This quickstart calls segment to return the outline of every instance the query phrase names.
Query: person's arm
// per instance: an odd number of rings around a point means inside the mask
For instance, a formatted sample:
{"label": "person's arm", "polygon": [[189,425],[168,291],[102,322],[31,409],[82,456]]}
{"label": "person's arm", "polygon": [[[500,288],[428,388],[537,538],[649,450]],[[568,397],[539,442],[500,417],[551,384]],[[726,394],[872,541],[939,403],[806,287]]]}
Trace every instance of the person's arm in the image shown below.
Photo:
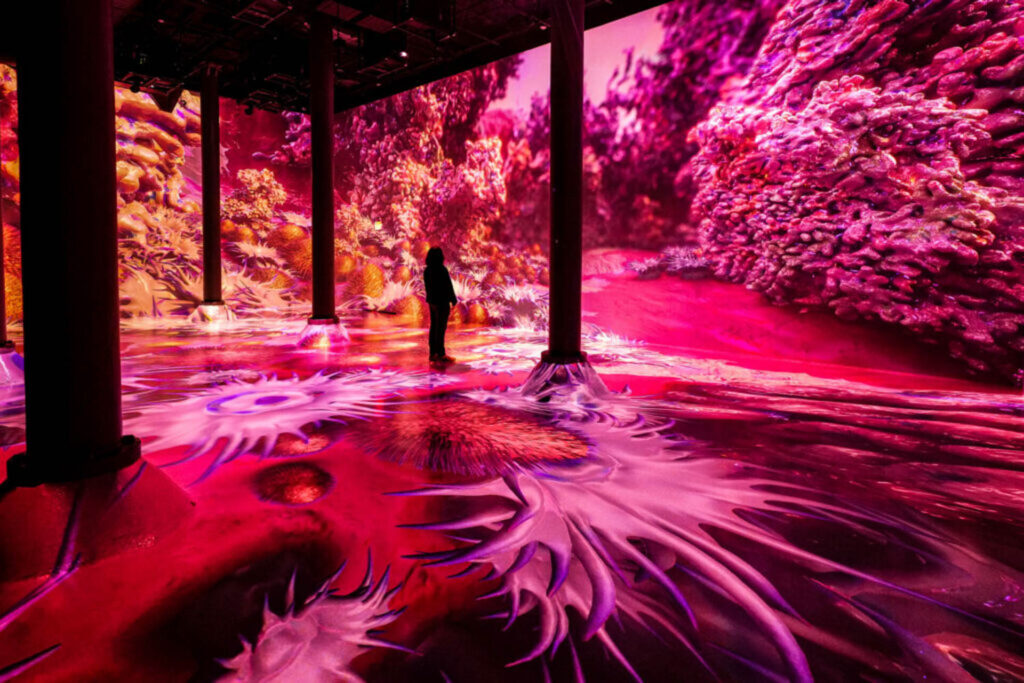
{"label": "person's arm", "polygon": [[454,291],[454,287],[450,275],[446,269],[445,273],[447,277],[447,281],[449,293],[449,297],[451,305],[454,306],[458,304],[458,301]]}

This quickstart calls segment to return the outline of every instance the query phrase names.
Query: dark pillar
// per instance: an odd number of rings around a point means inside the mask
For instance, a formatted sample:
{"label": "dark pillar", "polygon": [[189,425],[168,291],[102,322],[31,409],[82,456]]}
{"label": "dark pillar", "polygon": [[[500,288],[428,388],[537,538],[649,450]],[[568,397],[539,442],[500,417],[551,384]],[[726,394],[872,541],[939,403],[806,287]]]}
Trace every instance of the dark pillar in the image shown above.
{"label": "dark pillar", "polygon": [[339,322],[335,312],[333,158],[334,73],[335,65],[331,19],[318,11],[312,15],[310,29],[310,56],[312,191],[312,311],[311,324],[333,324]]}
{"label": "dark pillar", "polygon": [[541,360],[551,363],[577,363],[586,359],[581,349],[582,216],[583,200],[582,158],[583,150],[583,62],[584,0],[551,0],[551,21],[550,146],[550,233],[550,303],[549,348]]}
{"label": "dark pillar", "polygon": [[26,10],[18,68],[21,174],[21,206],[26,363],[25,373],[27,452],[13,457],[7,466],[11,481],[24,484],[75,480],[128,465],[139,458],[139,440],[121,435],[119,327],[112,25],[110,0],[58,0]]}
{"label": "dark pillar", "polygon": [[221,202],[220,191],[219,97],[217,67],[207,66],[202,73],[201,98],[202,208],[203,222],[203,280],[204,304],[222,304],[222,289],[220,207]]}

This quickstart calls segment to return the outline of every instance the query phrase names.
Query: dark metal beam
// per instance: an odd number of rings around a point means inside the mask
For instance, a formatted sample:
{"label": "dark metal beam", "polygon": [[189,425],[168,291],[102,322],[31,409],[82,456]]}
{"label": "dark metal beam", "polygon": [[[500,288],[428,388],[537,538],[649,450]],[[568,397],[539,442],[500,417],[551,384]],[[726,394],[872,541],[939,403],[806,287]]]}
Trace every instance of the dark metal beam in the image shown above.
{"label": "dark metal beam", "polygon": [[[370,87],[360,92],[352,93],[339,89],[336,98],[336,112],[354,108],[429,83],[550,43],[550,32],[538,26],[497,38],[498,46],[484,43],[461,51],[454,57],[418,69],[411,65],[406,76],[388,80],[379,87]],[[621,0],[615,4],[600,0],[587,4],[585,23],[586,29],[591,29],[663,4],[665,0],[633,0],[627,3]]]}

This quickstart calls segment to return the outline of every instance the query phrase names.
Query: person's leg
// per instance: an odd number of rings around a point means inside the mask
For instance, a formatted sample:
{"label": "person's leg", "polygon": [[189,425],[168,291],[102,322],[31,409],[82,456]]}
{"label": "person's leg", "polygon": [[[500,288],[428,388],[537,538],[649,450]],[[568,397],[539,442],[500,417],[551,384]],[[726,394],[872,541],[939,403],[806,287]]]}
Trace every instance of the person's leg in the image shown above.
{"label": "person's leg", "polygon": [[443,329],[440,323],[447,318],[442,316],[441,307],[436,304],[429,304],[430,318],[430,325],[428,337],[429,347],[429,352],[431,359],[443,355]]}
{"label": "person's leg", "polygon": [[432,304],[429,304],[429,309],[430,321],[428,337],[429,353],[431,359],[437,356],[436,343],[437,317],[436,305]]}
{"label": "person's leg", "polygon": [[450,307],[446,304],[438,306],[440,319],[439,323],[438,344],[438,351],[441,357],[443,358],[447,356],[445,348],[445,338],[450,310]]}

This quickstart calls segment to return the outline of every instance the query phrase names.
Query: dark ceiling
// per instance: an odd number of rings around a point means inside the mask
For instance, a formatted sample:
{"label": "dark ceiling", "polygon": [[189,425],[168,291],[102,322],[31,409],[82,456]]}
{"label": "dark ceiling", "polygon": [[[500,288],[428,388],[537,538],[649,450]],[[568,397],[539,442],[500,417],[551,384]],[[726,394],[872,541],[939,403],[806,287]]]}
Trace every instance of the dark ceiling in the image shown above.
{"label": "dark ceiling", "polygon": [[[308,109],[307,50],[308,19],[312,11],[322,12],[334,17],[337,57],[335,102],[338,110],[354,107],[548,42],[549,0],[390,0],[382,3],[363,0],[114,0],[115,42],[115,79],[173,101],[182,87],[198,90],[202,68],[209,63],[221,67],[220,94],[261,109],[303,111]],[[589,28],[656,6],[665,0],[587,0],[586,23]]]}

